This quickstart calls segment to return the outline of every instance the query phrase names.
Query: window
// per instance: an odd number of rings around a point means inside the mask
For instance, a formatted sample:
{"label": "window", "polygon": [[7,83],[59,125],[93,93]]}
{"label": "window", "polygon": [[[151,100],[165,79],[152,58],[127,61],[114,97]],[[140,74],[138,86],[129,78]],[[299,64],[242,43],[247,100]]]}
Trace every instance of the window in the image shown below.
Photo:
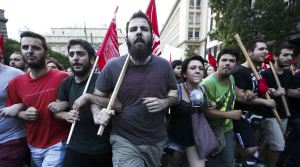
{"label": "window", "polygon": [[87,39],[88,42],[91,42],[91,38],[89,36]]}
{"label": "window", "polygon": [[201,0],[196,0],[196,9],[200,9],[201,7]]}
{"label": "window", "polygon": [[61,52],[64,53],[65,51],[65,47],[61,47]]}
{"label": "window", "polygon": [[52,30],[52,34],[55,34],[55,32],[56,31]]}
{"label": "window", "polygon": [[80,30],[79,32],[80,34],[84,34],[84,30]]}
{"label": "window", "polygon": [[100,29],[99,31],[98,29],[98,34],[101,35],[102,34]]}
{"label": "window", "polygon": [[60,37],[60,42],[64,42],[65,40],[65,38],[64,37]]}
{"label": "window", "polygon": [[70,34],[74,34],[74,30],[70,30]]}
{"label": "window", "polygon": [[69,37],[69,41],[70,40],[74,39],[74,37]]}
{"label": "window", "polygon": [[195,29],[195,39],[199,39],[200,31],[200,29]]}
{"label": "window", "polygon": [[97,38],[97,42],[102,42],[102,38]]}
{"label": "window", "polygon": [[188,36],[189,41],[190,40],[193,39],[193,29],[189,29]]}
{"label": "window", "polygon": [[50,41],[52,42],[55,42],[55,37],[50,37]]}
{"label": "window", "polygon": [[189,24],[194,24],[194,13],[189,13]]}
{"label": "window", "polygon": [[62,34],[64,34],[64,30],[62,30]]}
{"label": "window", "polygon": [[190,9],[194,9],[194,0],[190,0],[189,7]]}
{"label": "window", "polygon": [[77,38],[83,40],[85,39],[82,37]]}
{"label": "window", "polygon": [[88,35],[92,34],[92,30],[89,30],[88,33]]}
{"label": "window", "polygon": [[56,47],[51,47],[52,51],[56,51]]}
{"label": "window", "polygon": [[195,22],[198,26],[200,23],[200,14],[198,12],[196,15]]}

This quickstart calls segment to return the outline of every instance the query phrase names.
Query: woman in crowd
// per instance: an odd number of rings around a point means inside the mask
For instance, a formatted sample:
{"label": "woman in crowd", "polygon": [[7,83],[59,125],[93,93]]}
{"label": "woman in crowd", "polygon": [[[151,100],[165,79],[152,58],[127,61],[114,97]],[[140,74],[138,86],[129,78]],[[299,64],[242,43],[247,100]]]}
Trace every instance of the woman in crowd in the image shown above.
{"label": "woman in crowd", "polygon": [[72,68],[70,67],[68,67],[66,71],[68,73],[71,75],[73,74]]}
{"label": "woman in crowd", "polygon": [[62,65],[55,59],[48,59],[47,62],[47,66],[50,68],[62,71],[64,71],[64,69]]}
{"label": "woman in crowd", "polygon": [[215,71],[215,70],[213,66],[211,65],[209,65],[205,68],[204,77],[205,78],[210,75],[216,72]]}
{"label": "woman in crowd", "polygon": [[195,89],[202,91],[203,95],[205,90],[200,86],[198,86],[202,79],[204,74],[204,61],[202,57],[197,55],[191,57],[184,60],[182,66],[182,75],[185,83],[178,85],[179,91],[179,98],[178,103],[171,108],[171,117],[169,122],[167,134],[168,138],[165,148],[165,152],[169,155],[169,162],[168,167],[178,167],[180,164],[182,153],[186,152],[187,157],[190,167],[205,167],[205,158],[201,160],[198,154],[194,143],[192,127],[191,116],[195,111],[199,112],[199,113],[203,112],[206,106],[204,101],[198,106],[196,111],[192,104],[186,91],[187,90],[190,92]]}

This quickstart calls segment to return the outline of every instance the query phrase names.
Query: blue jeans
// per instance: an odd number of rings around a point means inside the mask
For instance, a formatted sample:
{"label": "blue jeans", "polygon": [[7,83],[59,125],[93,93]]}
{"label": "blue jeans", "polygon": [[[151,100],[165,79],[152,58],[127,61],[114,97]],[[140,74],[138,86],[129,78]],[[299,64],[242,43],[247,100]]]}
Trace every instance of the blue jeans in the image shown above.
{"label": "blue jeans", "polygon": [[63,161],[66,153],[67,143],[62,141],[48,148],[42,149],[28,145],[30,149],[34,163],[39,167],[62,167],[63,165]]}
{"label": "blue jeans", "polygon": [[[300,118],[296,118],[294,119],[290,119],[289,122],[289,127],[293,128],[292,129],[289,134],[286,140],[285,149],[282,153],[281,157],[283,161],[287,167],[294,167],[300,164],[300,124]],[[291,157],[287,160],[286,160],[288,156]]]}

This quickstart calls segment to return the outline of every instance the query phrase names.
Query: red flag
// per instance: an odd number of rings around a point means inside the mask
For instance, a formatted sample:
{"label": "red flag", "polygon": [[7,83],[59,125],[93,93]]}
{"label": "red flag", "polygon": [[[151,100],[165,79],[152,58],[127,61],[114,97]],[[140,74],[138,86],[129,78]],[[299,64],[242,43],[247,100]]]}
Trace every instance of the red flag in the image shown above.
{"label": "red flag", "polygon": [[273,58],[271,53],[269,51],[267,55],[268,56],[266,56],[264,61],[263,66],[264,69],[268,69],[267,64],[269,64],[269,61],[273,61]]}
{"label": "red flag", "polygon": [[159,56],[161,55],[159,32],[158,27],[157,16],[156,9],[155,0],[150,0],[150,2],[148,6],[146,11],[146,15],[147,15],[152,24],[152,33],[153,39],[152,54]]}
{"label": "red flag", "polygon": [[170,64],[172,64],[171,53],[170,54]]}
{"label": "red flag", "polygon": [[216,59],[211,55],[213,54],[209,53],[209,64],[213,66],[215,70],[216,73],[217,69],[216,64],[217,64]]}
{"label": "red flag", "polygon": [[4,64],[4,48],[3,43],[4,45],[3,33],[0,37],[0,53],[1,63]]}
{"label": "red flag", "polygon": [[296,63],[296,61],[295,63],[292,59],[290,64],[292,65]]}
{"label": "red flag", "polygon": [[98,62],[99,68],[99,69],[101,72],[103,68],[108,60],[115,57],[119,57],[118,38],[116,28],[116,14],[118,9],[118,5],[117,7],[110,25],[108,29],[105,37],[101,46],[96,54],[96,56],[98,56],[100,57]]}

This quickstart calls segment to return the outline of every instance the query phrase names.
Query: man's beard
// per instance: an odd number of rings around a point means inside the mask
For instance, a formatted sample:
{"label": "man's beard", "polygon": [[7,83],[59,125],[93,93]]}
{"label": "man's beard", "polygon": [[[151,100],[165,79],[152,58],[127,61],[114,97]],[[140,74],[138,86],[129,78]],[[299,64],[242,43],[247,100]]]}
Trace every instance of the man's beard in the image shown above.
{"label": "man's beard", "polygon": [[[90,69],[90,60],[88,63],[84,65],[79,63],[74,63],[72,66],[72,68],[71,68],[75,76],[84,76],[89,73]],[[73,67],[74,65],[83,65],[83,66],[82,70],[78,71],[75,71]]]}
{"label": "man's beard", "polygon": [[175,74],[176,79],[178,79],[182,77],[178,74]]}
{"label": "man's beard", "polygon": [[[40,69],[44,67],[46,63],[46,55],[45,57],[46,52],[39,60],[38,57],[36,62],[29,62],[27,63],[30,68],[33,69]],[[32,55],[29,55],[26,57],[30,56]]]}
{"label": "man's beard", "polygon": [[290,66],[290,63],[289,65],[285,65],[283,61],[282,63],[282,61],[278,59],[278,65],[279,67],[284,68]]}
{"label": "man's beard", "polygon": [[25,64],[24,64],[20,66],[13,65],[12,67],[11,65],[11,67],[19,69],[23,71],[25,70]]}
{"label": "man's beard", "polygon": [[[133,59],[140,61],[144,61],[152,52],[152,36],[151,38],[148,42],[147,45],[142,46],[144,47],[135,47],[127,38],[127,43],[126,41],[128,48],[129,52]],[[141,38],[143,37],[137,37],[133,44],[137,43],[138,41],[141,42],[145,44],[145,41]]]}

